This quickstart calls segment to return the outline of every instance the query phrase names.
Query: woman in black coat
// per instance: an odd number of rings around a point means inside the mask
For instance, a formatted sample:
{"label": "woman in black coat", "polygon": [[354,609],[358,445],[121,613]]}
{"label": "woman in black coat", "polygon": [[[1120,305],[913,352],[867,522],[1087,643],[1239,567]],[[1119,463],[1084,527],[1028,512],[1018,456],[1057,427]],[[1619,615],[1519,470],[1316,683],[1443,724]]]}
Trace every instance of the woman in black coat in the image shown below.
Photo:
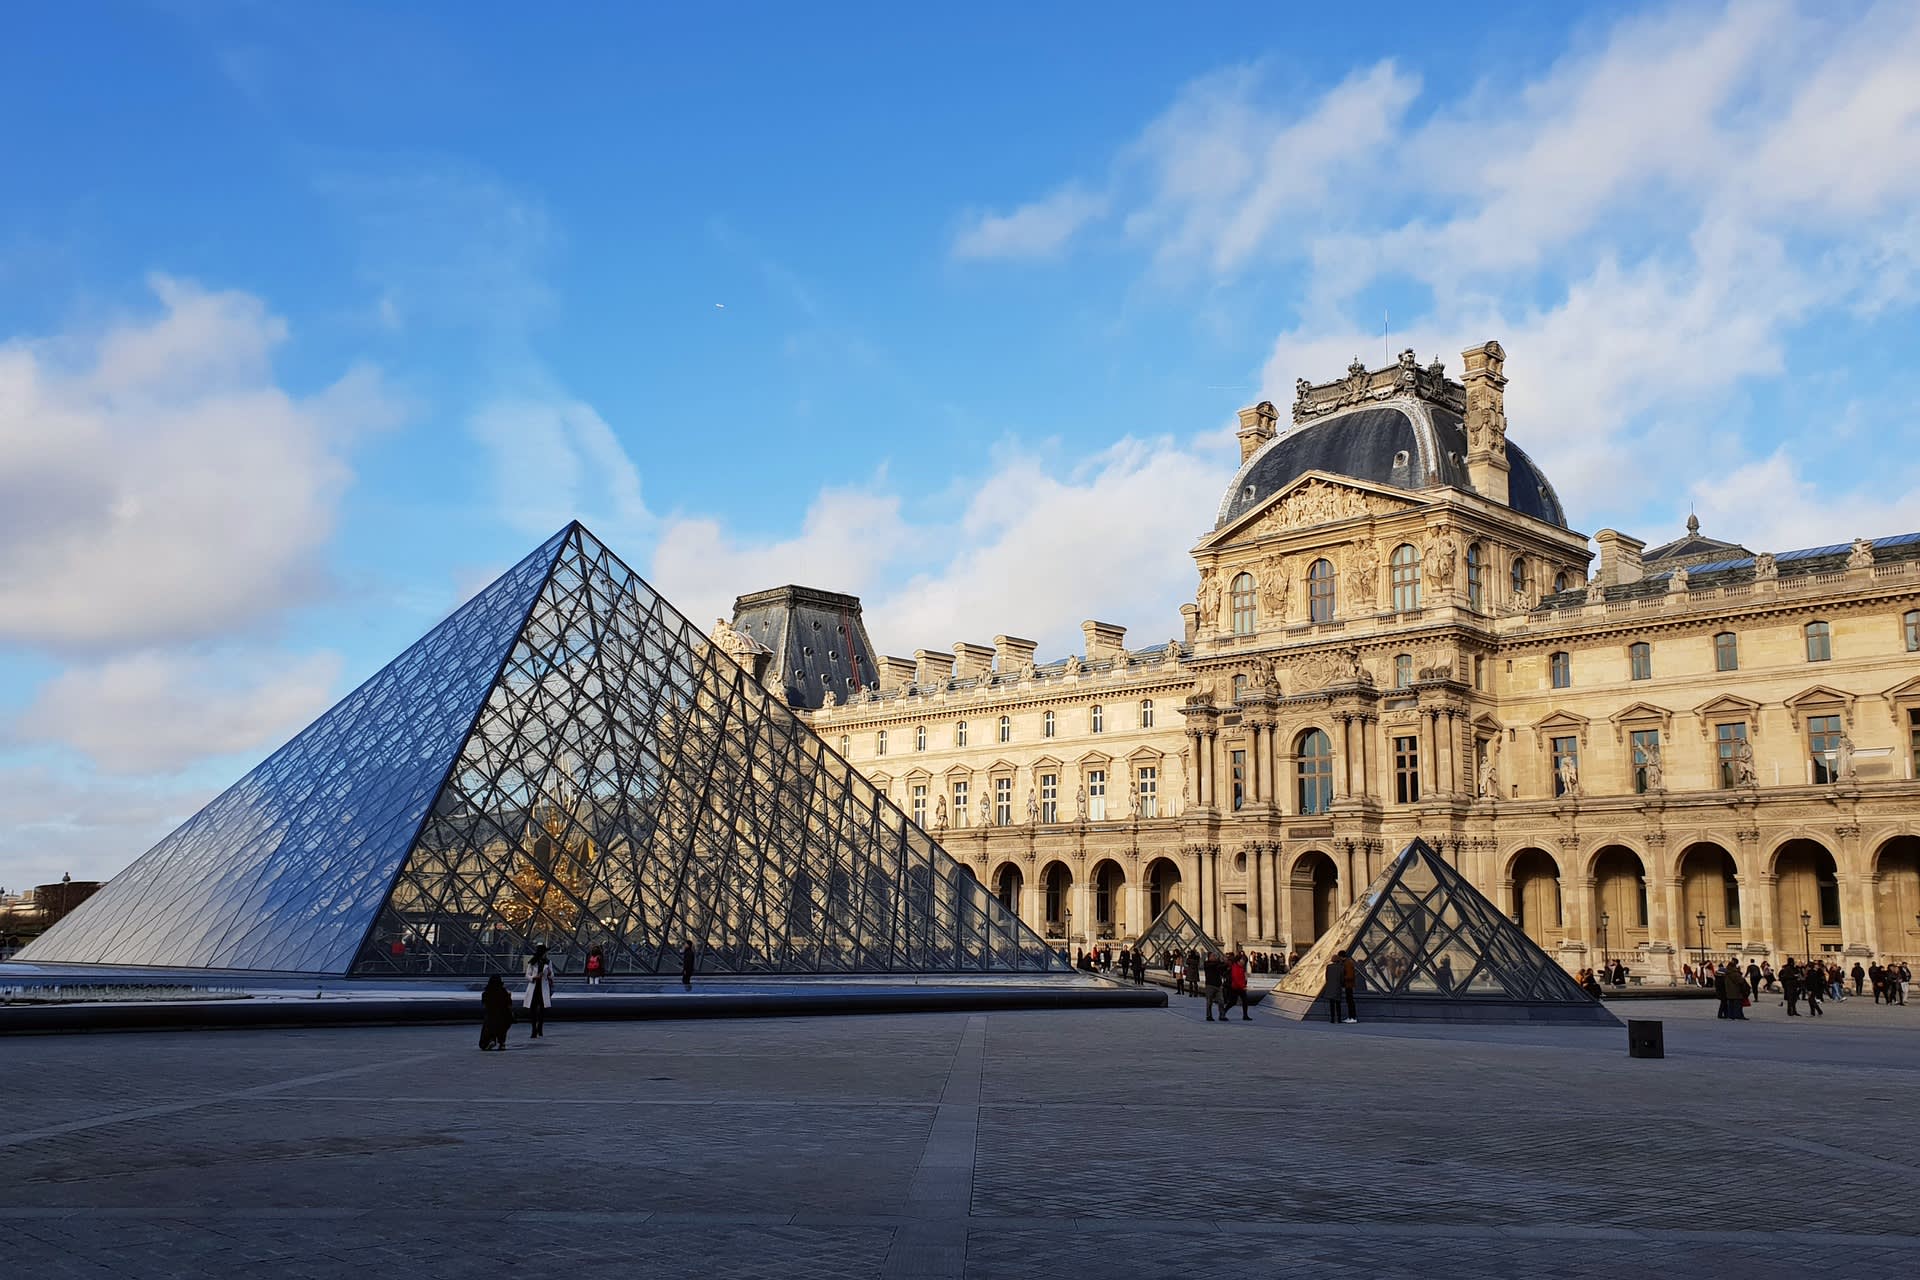
{"label": "woman in black coat", "polygon": [[495,1049],[504,1050],[507,1034],[513,1020],[513,1000],[498,975],[493,975],[482,992],[483,1018],[479,1044],[482,1050]]}

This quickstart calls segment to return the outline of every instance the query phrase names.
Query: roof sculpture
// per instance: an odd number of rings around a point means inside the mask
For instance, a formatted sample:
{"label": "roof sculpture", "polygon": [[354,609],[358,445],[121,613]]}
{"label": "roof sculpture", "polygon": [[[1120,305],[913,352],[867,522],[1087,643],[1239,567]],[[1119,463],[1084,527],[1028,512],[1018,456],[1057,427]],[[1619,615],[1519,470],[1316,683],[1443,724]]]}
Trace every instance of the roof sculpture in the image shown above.
{"label": "roof sculpture", "polygon": [[1135,942],[1134,949],[1145,954],[1149,963],[1159,965],[1168,954],[1182,956],[1195,951],[1201,956],[1223,953],[1220,945],[1211,939],[1181,904],[1176,901],[1171,903],[1152,921]]}
{"label": "roof sculpture", "polygon": [[1272,1005],[1297,1019],[1313,1015],[1325,992],[1328,966],[1336,952],[1345,950],[1357,967],[1356,998],[1363,1019],[1426,1021],[1557,1022],[1612,1025],[1617,1020],[1513,922],[1423,841],[1415,838],[1349,907],[1272,991]]}
{"label": "roof sculpture", "polygon": [[823,742],[733,659],[725,636],[710,642],[576,521],[555,535],[156,846],[21,954],[22,961],[374,975],[515,972],[533,944],[547,943],[563,973],[600,947],[612,973],[677,971],[682,943],[692,941],[706,972],[1049,971],[1067,966],[964,868]]}

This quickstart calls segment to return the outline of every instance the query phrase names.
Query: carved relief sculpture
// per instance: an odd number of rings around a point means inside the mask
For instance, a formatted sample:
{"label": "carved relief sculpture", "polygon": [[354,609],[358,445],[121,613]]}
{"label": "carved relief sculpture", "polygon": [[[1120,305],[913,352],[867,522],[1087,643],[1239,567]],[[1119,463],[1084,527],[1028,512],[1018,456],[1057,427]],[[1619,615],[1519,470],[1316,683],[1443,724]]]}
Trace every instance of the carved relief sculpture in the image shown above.
{"label": "carved relief sculpture", "polygon": [[1777,568],[1776,559],[1773,553],[1762,552],[1755,555],[1755,575],[1757,579],[1770,580],[1777,578]]}
{"label": "carved relief sculpture", "polygon": [[1196,597],[1199,628],[1204,632],[1215,630],[1222,601],[1222,585],[1212,568],[1202,569],[1202,576]]}
{"label": "carved relief sculpture", "polygon": [[1376,553],[1371,546],[1356,542],[1352,545],[1347,557],[1346,575],[1355,604],[1361,612],[1371,612],[1377,603],[1377,579],[1378,565]]}
{"label": "carved relief sculpture", "polygon": [[1556,763],[1556,771],[1563,797],[1576,799],[1580,797],[1578,770],[1574,760],[1569,756],[1563,756]]}
{"label": "carved relief sculpture", "polygon": [[1264,611],[1277,621],[1285,621],[1287,617],[1292,582],[1284,558],[1278,555],[1270,555],[1261,563],[1257,576],[1259,585],[1261,604]]}
{"label": "carved relief sculpture", "polygon": [[1658,743],[1648,743],[1636,749],[1636,762],[1644,771],[1646,791],[1659,791],[1664,789],[1664,774],[1662,750]]}
{"label": "carved relief sculpture", "polygon": [[1750,744],[1743,738],[1736,738],[1731,762],[1734,782],[1739,786],[1752,787],[1757,786],[1757,774],[1753,752]]}
{"label": "carved relief sculpture", "polygon": [[1857,538],[1852,541],[1847,562],[1847,568],[1855,568],[1871,566],[1874,562],[1874,552],[1871,540],[1864,538]]}
{"label": "carved relief sculpture", "polygon": [[1423,556],[1423,572],[1429,573],[1437,589],[1443,594],[1451,592],[1455,576],[1459,545],[1449,532],[1442,530],[1427,546]]}

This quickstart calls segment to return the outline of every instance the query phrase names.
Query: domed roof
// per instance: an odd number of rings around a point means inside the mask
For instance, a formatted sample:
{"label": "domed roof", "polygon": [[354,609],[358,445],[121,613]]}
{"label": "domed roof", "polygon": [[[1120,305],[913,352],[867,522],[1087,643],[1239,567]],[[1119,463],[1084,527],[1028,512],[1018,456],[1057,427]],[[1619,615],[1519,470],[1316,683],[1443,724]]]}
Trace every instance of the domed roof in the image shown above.
{"label": "domed roof", "polygon": [[[1312,470],[1412,491],[1452,487],[1473,491],[1466,460],[1468,446],[1463,417],[1452,409],[1408,394],[1368,403],[1305,422],[1271,440],[1247,459],[1226,491],[1218,511],[1215,529],[1226,526]],[[1566,529],[1564,510],[1549,482],[1526,453],[1509,438],[1506,447],[1509,470],[1507,493],[1481,495],[1504,502],[1515,511]]]}

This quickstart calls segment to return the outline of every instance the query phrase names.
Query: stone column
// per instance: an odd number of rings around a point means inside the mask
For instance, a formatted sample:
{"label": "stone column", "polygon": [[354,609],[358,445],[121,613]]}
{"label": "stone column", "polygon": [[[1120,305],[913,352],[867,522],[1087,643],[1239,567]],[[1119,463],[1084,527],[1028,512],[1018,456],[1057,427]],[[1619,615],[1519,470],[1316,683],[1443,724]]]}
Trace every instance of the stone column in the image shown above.
{"label": "stone column", "polygon": [[1336,717],[1336,739],[1338,746],[1334,754],[1335,775],[1334,782],[1336,799],[1344,799],[1355,793],[1350,781],[1353,773],[1351,715],[1341,714]]}
{"label": "stone column", "polygon": [[1499,892],[1495,903],[1506,915],[1509,921],[1513,920],[1519,905],[1515,881],[1509,877],[1503,877],[1499,882]]}
{"label": "stone column", "polygon": [[1268,847],[1264,865],[1268,931],[1266,940],[1270,943],[1278,940],[1284,908],[1281,899],[1281,888],[1279,883],[1278,868],[1282,846],[1274,844]]}
{"label": "stone column", "polygon": [[1777,887],[1777,877],[1769,874],[1762,874],[1754,877],[1760,902],[1760,941],[1766,945],[1775,957],[1785,954],[1797,954],[1798,946],[1797,940],[1791,947],[1782,947],[1779,933]]}
{"label": "stone column", "polygon": [[1361,795],[1369,798],[1378,795],[1375,773],[1378,761],[1377,745],[1374,739],[1377,723],[1372,717],[1362,716],[1360,720],[1361,731],[1360,736]]}
{"label": "stone column", "polygon": [[1249,910],[1250,941],[1257,941],[1265,936],[1266,905],[1262,891],[1263,887],[1262,873],[1265,856],[1264,845],[1256,844],[1248,852],[1248,868],[1247,887]]}
{"label": "stone column", "polygon": [[1276,940],[1291,948],[1295,942],[1293,907],[1294,907],[1291,879],[1282,874],[1280,851],[1276,850],[1271,866],[1278,905],[1278,924],[1279,934]]}
{"label": "stone column", "polygon": [[1850,823],[1836,826],[1837,845],[1835,863],[1842,894],[1842,934],[1844,954],[1859,957],[1874,957],[1880,954],[1871,865],[1862,856],[1859,826]]}
{"label": "stone column", "polygon": [[1137,938],[1148,922],[1143,914],[1145,903],[1144,887],[1141,881],[1140,869],[1136,865],[1129,877],[1123,893],[1125,904],[1125,934]]}
{"label": "stone column", "polygon": [[1070,957],[1076,945],[1073,935],[1082,935],[1088,940],[1086,945],[1090,945],[1097,928],[1091,908],[1091,887],[1084,866],[1076,870],[1073,886],[1069,895],[1072,904],[1073,922],[1069,932],[1068,946]]}
{"label": "stone column", "polygon": [[1274,728],[1270,725],[1256,726],[1255,735],[1256,773],[1261,801],[1274,806],[1273,781],[1274,777],[1273,762],[1273,746]]}
{"label": "stone column", "polygon": [[1590,876],[1579,876],[1572,879],[1573,892],[1566,901],[1571,908],[1568,934],[1582,942],[1590,956],[1597,954],[1599,943],[1597,932],[1597,918],[1594,907],[1595,880]]}
{"label": "stone column", "polygon": [[1207,892],[1205,913],[1202,917],[1203,927],[1210,937],[1218,941],[1220,937],[1221,902],[1219,879],[1219,849],[1215,846],[1208,846],[1203,856]]}
{"label": "stone column", "polygon": [[1422,742],[1420,754],[1420,787],[1423,800],[1438,793],[1437,775],[1438,735],[1435,722],[1435,713],[1430,710],[1422,712],[1420,724]]}

